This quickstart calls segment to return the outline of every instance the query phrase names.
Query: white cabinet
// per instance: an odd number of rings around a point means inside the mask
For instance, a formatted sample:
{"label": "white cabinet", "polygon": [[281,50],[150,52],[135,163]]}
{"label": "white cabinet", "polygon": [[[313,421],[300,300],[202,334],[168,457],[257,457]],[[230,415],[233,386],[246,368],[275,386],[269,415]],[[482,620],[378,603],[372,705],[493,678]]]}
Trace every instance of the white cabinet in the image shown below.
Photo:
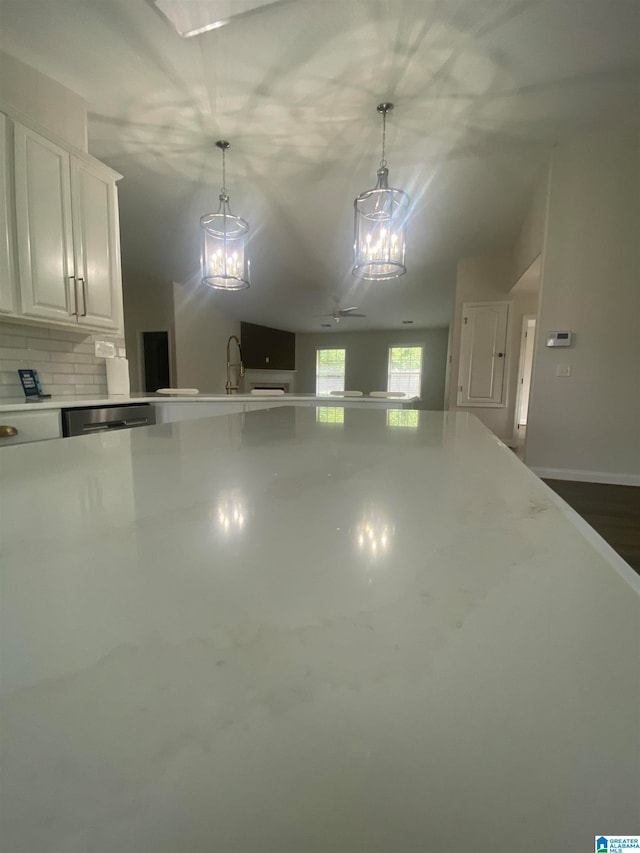
{"label": "white cabinet", "polygon": [[117,194],[115,182],[104,175],[103,170],[71,157],[71,193],[76,275],[82,292],[82,308],[78,313],[79,325],[110,329],[118,327],[120,316],[120,300],[121,286]]}
{"label": "white cabinet", "polygon": [[14,234],[12,185],[10,178],[11,168],[10,152],[11,146],[11,124],[4,114],[0,113],[0,314],[12,314],[16,309],[15,298]]}
{"label": "white cabinet", "polygon": [[509,302],[488,302],[486,303],[463,303],[457,406],[505,407],[507,344]]}
{"label": "white cabinet", "polygon": [[13,427],[17,430],[17,434],[12,436],[0,436],[0,447],[62,437],[60,410],[53,409],[39,411],[27,412],[12,412],[0,413],[0,424]]}
{"label": "white cabinet", "polygon": [[94,329],[120,330],[121,325],[121,285],[115,173],[88,157],[81,157],[19,123],[14,123],[15,212],[20,300],[19,315]]}
{"label": "white cabinet", "polygon": [[23,126],[14,124],[14,155],[16,190],[16,220],[21,306],[23,315],[70,322],[78,312],[74,289],[75,285],[71,209],[70,158],[67,151]]}

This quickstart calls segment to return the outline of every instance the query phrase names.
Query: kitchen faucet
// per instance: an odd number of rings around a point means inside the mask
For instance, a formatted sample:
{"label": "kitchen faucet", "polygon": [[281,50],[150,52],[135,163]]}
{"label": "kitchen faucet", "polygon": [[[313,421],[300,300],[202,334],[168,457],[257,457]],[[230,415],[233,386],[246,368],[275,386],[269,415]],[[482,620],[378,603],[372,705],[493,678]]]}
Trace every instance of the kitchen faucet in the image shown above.
{"label": "kitchen faucet", "polygon": [[[242,359],[242,352],[240,342],[237,336],[231,335],[227,341],[226,352],[226,363],[227,379],[225,385],[226,392],[229,396],[233,392],[239,390],[240,384],[240,380],[245,376],[245,371]],[[231,363],[231,341],[235,341],[237,345],[239,361]],[[232,368],[239,368],[237,376],[237,383],[233,384],[231,376]]]}

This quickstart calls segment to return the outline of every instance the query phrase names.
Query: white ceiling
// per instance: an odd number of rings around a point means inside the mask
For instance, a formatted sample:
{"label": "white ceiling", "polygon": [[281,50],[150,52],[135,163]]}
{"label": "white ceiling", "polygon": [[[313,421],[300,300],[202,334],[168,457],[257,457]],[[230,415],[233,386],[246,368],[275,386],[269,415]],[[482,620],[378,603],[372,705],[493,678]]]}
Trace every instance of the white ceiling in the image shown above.
{"label": "white ceiling", "polygon": [[[637,119],[640,102],[640,0],[290,0],[271,4],[202,35],[183,40],[149,0],[0,0],[0,47],[87,98],[91,152],[125,175],[120,185],[124,285],[141,269],[169,283],[197,277],[199,216],[216,208],[221,169],[215,139],[230,139],[227,182],[233,211],[250,221],[253,287],[243,293],[214,295],[222,309],[242,319],[297,330],[317,330],[336,299],[343,305],[358,305],[368,318],[341,321],[339,330],[395,327],[412,318],[415,328],[448,324],[456,258],[507,242],[516,234],[534,181],[543,171],[552,145],[563,136],[603,123]],[[380,119],[374,107],[383,99],[397,104],[388,125],[388,155],[391,183],[410,192],[413,203],[407,251],[408,274],[395,282],[366,284],[351,277],[352,198],[373,185],[380,154]]]}

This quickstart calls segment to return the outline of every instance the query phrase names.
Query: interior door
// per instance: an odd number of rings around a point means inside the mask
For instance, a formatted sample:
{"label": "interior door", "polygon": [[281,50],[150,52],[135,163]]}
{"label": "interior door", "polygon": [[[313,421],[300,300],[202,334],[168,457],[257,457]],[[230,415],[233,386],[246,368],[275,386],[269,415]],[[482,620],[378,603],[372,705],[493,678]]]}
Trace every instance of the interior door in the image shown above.
{"label": "interior door", "polygon": [[509,318],[509,302],[492,302],[490,303],[464,303],[463,308],[457,406],[505,407],[508,316]]}
{"label": "interior door", "polygon": [[70,161],[68,152],[36,133],[16,123],[14,127],[14,142],[16,197],[16,222],[21,302],[22,312],[26,315],[41,317],[72,323],[76,312],[70,188]]}
{"label": "interior door", "polygon": [[159,388],[165,388],[170,387],[169,348],[167,330],[157,332],[142,332],[142,336],[144,360],[144,375],[145,379],[144,390],[148,392],[155,392]]}
{"label": "interior door", "polygon": [[119,291],[119,270],[117,258],[117,219],[115,211],[116,191],[114,182],[86,163],[74,158],[71,163],[71,179],[76,265],[80,293],[78,322],[83,325],[113,329],[118,327],[119,320],[117,295]]}

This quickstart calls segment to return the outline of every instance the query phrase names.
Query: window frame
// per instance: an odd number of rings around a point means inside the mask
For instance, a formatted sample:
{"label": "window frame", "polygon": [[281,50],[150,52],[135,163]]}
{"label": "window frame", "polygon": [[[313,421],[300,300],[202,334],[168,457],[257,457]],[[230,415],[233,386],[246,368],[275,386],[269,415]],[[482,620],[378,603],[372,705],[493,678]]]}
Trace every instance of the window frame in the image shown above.
{"label": "window frame", "polygon": [[330,389],[344,392],[346,381],[346,363],[347,349],[343,346],[336,346],[334,347],[316,347],[315,383],[315,390],[316,396],[320,396],[330,398],[332,393],[329,391],[320,392],[319,388],[319,373],[318,369],[319,363],[319,354],[322,352],[335,351],[344,352],[344,366],[342,376],[342,389]]}
{"label": "window frame", "polygon": [[[388,345],[387,360],[387,377],[386,388],[387,392],[399,390],[390,388],[390,379],[392,374],[391,369],[391,354],[393,349],[420,349],[420,368],[418,374],[419,381],[417,389],[413,392],[404,391],[407,396],[421,396],[421,391],[423,378],[424,358],[424,344],[418,343],[397,343]],[[416,371],[405,373],[404,375],[414,375]],[[403,375],[396,372],[392,375]]]}

